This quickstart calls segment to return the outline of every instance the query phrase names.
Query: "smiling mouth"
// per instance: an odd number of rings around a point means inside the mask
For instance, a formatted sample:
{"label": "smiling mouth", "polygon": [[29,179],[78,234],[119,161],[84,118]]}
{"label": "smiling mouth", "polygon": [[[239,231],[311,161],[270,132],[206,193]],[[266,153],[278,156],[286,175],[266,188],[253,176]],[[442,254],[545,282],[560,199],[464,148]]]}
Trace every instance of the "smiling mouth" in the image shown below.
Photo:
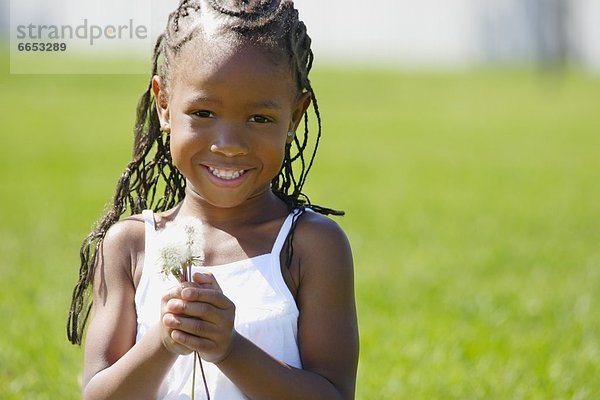
{"label": "smiling mouth", "polygon": [[240,177],[247,172],[245,171],[247,170],[231,170],[219,169],[212,167],[209,166],[208,168],[211,173],[215,176],[221,179],[226,180],[232,180],[236,179]]}

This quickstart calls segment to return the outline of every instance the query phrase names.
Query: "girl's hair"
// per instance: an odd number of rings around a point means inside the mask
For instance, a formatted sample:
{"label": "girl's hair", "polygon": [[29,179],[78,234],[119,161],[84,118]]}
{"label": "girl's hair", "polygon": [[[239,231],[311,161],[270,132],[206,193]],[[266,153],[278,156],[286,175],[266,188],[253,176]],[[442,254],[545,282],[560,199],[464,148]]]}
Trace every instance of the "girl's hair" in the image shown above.
{"label": "girl's hair", "polygon": [[[151,76],[160,75],[164,84],[168,82],[177,55],[185,44],[197,36],[210,33],[205,29],[206,18],[211,20],[211,29],[217,26],[216,34],[228,35],[228,39],[240,44],[253,44],[284,56],[300,91],[309,94],[316,118],[318,128],[313,144],[309,147],[309,125],[308,110],[304,115],[304,134],[295,136],[294,142],[286,146],[284,159],[280,172],[271,182],[272,191],[288,205],[289,209],[308,207],[322,214],[343,215],[343,212],[311,204],[310,200],[302,191],[315,157],[321,135],[321,119],[317,101],[308,76],[313,62],[313,54],[310,47],[311,40],[291,0],[182,0],[176,10],[170,14],[165,32],[158,37],[153,53]],[[67,335],[72,344],[81,344],[92,301],[89,287],[93,280],[97,258],[107,231],[128,209],[132,215],[149,208],[159,212],[172,208],[185,197],[185,179],[172,163],[169,146],[169,136],[162,134],[150,80],[147,88],[139,100],[135,128],[133,157],[118,181],[114,198],[109,210],[96,224],[92,232],[84,239],[80,251],[81,264],[78,281],[73,291],[67,326]]]}

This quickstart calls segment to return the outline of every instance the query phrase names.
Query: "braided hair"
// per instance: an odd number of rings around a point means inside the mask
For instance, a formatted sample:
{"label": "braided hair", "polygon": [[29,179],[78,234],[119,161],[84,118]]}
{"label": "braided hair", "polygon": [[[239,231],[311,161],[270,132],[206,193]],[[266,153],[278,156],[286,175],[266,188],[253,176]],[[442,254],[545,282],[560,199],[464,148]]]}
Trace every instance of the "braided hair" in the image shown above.
{"label": "braided hair", "polygon": [[271,182],[271,189],[290,209],[308,207],[323,215],[343,215],[343,212],[312,204],[302,190],[314,161],[321,136],[321,118],[317,100],[308,76],[314,59],[310,46],[311,40],[291,0],[182,0],[176,10],[170,14],[166,30],[158,37],[153,51],[150,81],[137,106],[137,116],[134,128],[134,147],[132,157],[118,181],[113,200],[104,216],[99,219],[94,228],[85,238],[80,249],[80,268],[78,281],[73,291],[67,326],[67,335],[71,343],[80,345],[91,308],[90,284],[93,280],[98,254],[108,229],[128,211],[135,215],[146,209],[152,209],[157,212],[169,210],[185,197],[185,179],[172,163],[169,145],[170,136],[162,134],[152,90],[152,77],[159,74],[162,82],[168,82],[171,75],[171,68],[183,46],[197,36],[209,33],[208,29],[216,30],[216,34],[227,35],[240,43],[251,43],[282,54],[286,58],[299,92],[309,93],[318,128],[313,144],[309,148],[309,111],[304,112],[304,134],[295,136],[292,142],[286,145],[283,163],[279,173]]}

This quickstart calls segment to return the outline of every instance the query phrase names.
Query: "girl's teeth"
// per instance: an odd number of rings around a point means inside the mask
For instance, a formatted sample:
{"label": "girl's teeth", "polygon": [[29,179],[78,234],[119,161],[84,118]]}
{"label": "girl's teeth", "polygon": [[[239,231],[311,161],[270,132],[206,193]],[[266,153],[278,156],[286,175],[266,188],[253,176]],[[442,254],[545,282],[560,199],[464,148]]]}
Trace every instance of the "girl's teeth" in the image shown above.
{"label": "girl's teeth", "polygon": [[230,180],[239,178],[245,171],[243,170],[237,170],[239,171],[231,170],[220,170],[216,169],[213,167],[209,167],[210,172],[215,176],[216,176],[221,179]]}

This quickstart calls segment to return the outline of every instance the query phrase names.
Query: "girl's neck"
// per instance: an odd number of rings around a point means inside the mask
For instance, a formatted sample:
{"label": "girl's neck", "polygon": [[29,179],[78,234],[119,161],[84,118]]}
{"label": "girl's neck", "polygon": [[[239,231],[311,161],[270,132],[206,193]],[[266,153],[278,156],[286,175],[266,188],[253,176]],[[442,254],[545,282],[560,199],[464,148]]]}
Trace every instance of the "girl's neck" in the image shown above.
{"label": "girl's neck", "polygon": [[247,225],[252,224],[257,224],[287,215],[288,211],[286,204],[280,199],[269,189],[262,193],[249,199],[237,206],[229,208],[224,208],[215,206],[207,202],[196,193],[188,188],[186,188],[186,195],[179,207],[177,214],[183,216],[191,215],[200,218],[204,223],[215,227],[236,226],[243,224]]}

